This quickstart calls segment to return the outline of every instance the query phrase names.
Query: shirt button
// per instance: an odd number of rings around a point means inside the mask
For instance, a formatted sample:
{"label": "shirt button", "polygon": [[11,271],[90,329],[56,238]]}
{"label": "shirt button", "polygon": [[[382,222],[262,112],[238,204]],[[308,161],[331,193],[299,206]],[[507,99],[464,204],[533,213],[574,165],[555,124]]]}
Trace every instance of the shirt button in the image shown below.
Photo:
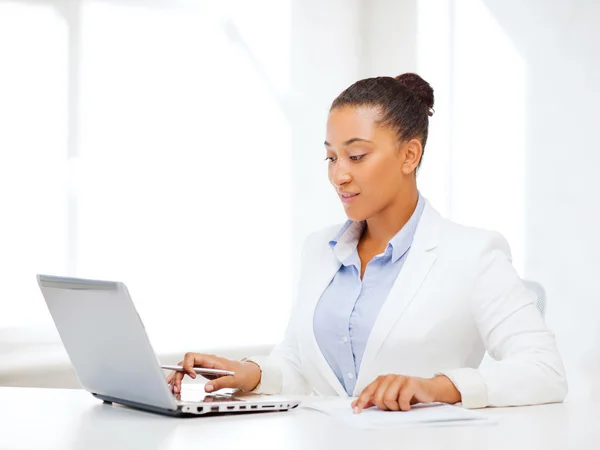
{"label": "shirt button", "polygon": [[343,340],[343,343],[347,343],[348,341],[348,339],[345,335],[342,340]]}
{"label": "shirt button", "polygon": [[349,379],[353,379],[354,375],[352,373],[348,373],[347,375]]}

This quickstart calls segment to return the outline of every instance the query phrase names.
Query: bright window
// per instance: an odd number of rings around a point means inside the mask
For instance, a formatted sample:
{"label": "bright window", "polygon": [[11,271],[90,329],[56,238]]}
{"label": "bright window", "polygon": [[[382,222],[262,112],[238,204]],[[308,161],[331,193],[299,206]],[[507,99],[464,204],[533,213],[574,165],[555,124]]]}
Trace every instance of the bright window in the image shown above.
{"label": "bright window", "polygon": [[0,123],[11,123],[10,133],[0,132],[0,185],[5,224],[1,237],[0,269],[9,280],[1,299],[0,326],[52,324],[34,279],[38,272],[125,281],[157,349],[207,348],[277,342],[283,331],[291,297],[291,157],[290,128],[280,100],[289,87],[289,5],[285,2],[268,2],[274,27],[266,27],[234,1],[210,8],[206,2],[141,1],[137,2],[84,1],[80,2],[45,2],[34,8],[17,3],[0,4],[0,58],[9,70],[0,72]]}

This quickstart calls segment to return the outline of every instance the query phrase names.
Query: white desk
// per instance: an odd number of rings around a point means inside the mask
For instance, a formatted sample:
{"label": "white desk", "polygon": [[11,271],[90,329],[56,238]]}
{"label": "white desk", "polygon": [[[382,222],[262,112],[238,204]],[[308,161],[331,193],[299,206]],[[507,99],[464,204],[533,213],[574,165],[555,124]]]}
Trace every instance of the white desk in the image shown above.
{"label": "white desk", "polygon": [[182,419],[166,417],[122,407],[105,405],[82,390],[69,390],[22,388],[0,388],[0,449],[23,449],[171,449],[200,448],[214,450],[223,448],[298,449],[358,449],[363,450],[380,449],[509,450],[600,449],[600,402],[568,403],[533,407],[483,410],[486,414],[497,417],[499,424],[492,426],[467,426],[407,428],[390,431],[367,431],[346,427],[315,411],[298,409],[288,412]]}

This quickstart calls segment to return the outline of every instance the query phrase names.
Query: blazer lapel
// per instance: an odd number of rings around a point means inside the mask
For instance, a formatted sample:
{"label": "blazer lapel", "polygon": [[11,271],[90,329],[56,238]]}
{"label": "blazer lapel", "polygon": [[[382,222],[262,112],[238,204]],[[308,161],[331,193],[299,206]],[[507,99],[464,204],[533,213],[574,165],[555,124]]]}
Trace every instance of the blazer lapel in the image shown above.
{"label": "blazer lapel", "polygon": [[393,328],[415,297],[428,274],[437,257],[436,249],[437,245],[441,218],[435,210],[427,203],[425,207],[404,265],[379,313],[369,337],[367,343],[363,357],[354,395],[358,395],[357,390],[363,387],[362,374],[370,377],[369,369],[375,359],[379,350]]}
{"label": "blazer lapel", "polygon": [[306,290],[307,302],[307,306],[305,320],[307,321],[310,332],[306,335],[308,347],[313,356],[310,360],[315,366],[318,373],[324,377],[327,382],[335,391],[339,396],[347,396],[346,392],[325,358],[317,342],[314,332],[313,318],[317,304],[325,290],[340,268],[341,264],[330,249],[328,245],[322,255],[320,262],[313,267],[314,272],[310,284],[310,288]]}

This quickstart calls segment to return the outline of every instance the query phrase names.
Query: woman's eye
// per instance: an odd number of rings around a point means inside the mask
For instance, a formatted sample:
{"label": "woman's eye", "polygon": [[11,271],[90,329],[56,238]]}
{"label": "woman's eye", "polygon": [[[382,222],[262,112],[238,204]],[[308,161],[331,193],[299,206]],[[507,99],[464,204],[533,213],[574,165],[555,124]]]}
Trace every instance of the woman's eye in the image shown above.
{"label": "woman's eye", "polygon": [[326,156],[325,161],[332,162],[333,162],[337,159],[334,157],[327,157]]}
{"label": "woman's eye", "polygon": [[350,156],[350,159],[353,161],[357,161],[361,159],[365,155],[357,155],[355,156]]}

